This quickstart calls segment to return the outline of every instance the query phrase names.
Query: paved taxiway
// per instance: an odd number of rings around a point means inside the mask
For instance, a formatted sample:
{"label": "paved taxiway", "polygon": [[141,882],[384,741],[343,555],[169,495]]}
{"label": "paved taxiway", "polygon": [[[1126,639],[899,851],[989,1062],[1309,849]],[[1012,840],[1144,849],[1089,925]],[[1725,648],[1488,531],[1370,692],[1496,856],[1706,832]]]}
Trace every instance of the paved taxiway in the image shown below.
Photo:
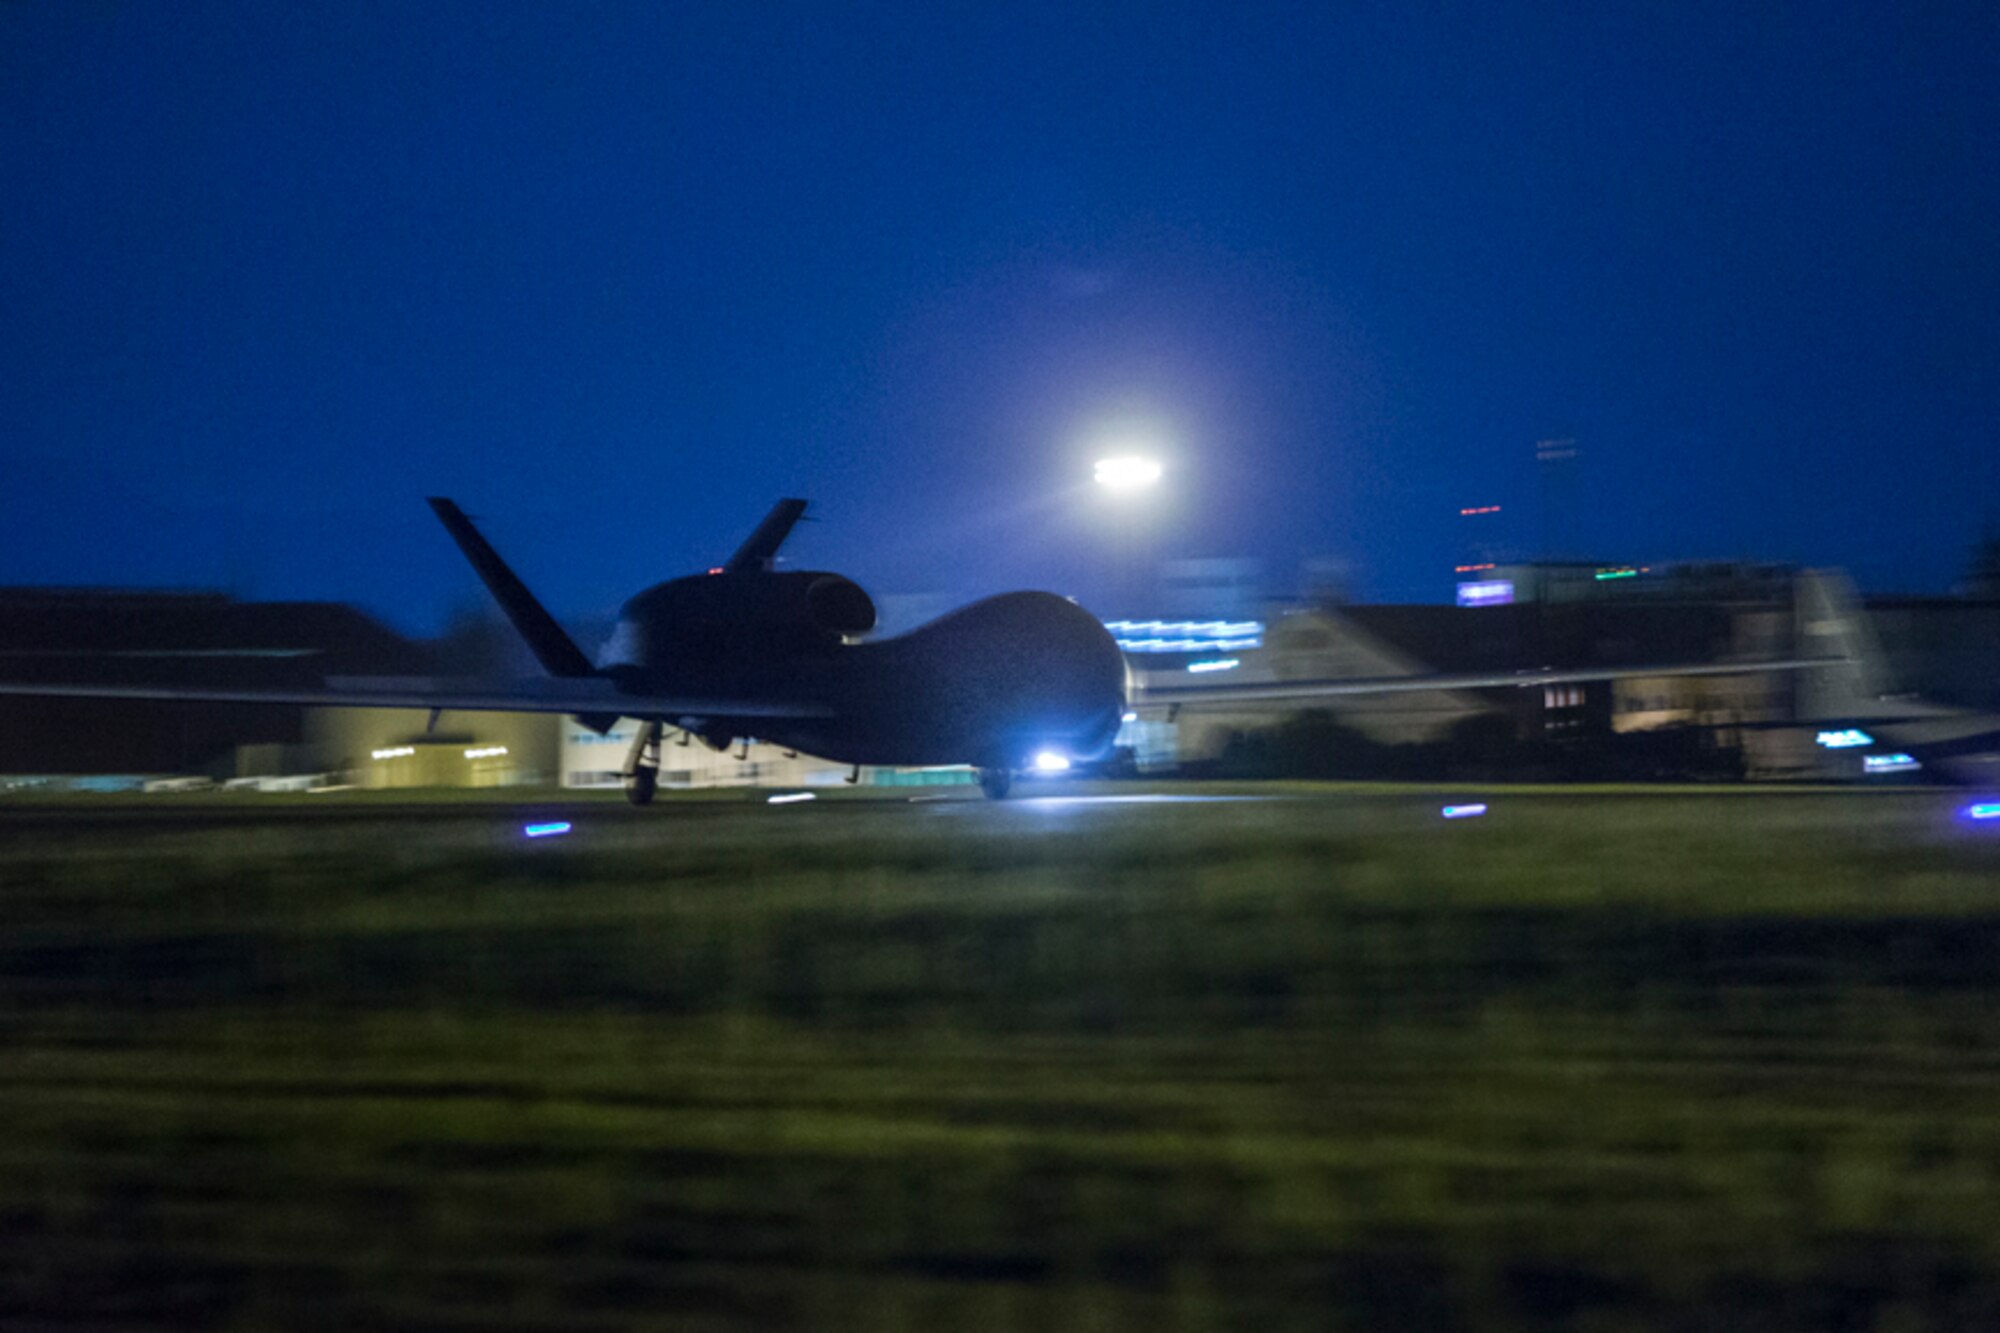
{"label": "paved taxiway", "polygon": [[564,798],[501,800],[483,798],[407,800],[329,797],[264,802],[236,797],[213,799],[182,795],[156,801],[141,797],[55,801],[39,798],[0,806],[0,837],[42,830],[179,830],[241,828],[276,825],[407,824],[442,826],[568,821],[575,825],[694,824],[721,819],[738,819],[766,810],[773,819],[794,818],[805,812],[838,811],[843,818],[875,819],[1017,811],[1025,815],[1086,815],[1097,810],[1242,804],[1298,798],[1249,794],[1188,794],[1150,793],[1033,795],[993,803],[973,790],[898,796],[856,796],[843,792],[826,799],[773,805],[769,797],[796,794],[777,792],[683,799],[667,797],[644,809],[613,800]]}

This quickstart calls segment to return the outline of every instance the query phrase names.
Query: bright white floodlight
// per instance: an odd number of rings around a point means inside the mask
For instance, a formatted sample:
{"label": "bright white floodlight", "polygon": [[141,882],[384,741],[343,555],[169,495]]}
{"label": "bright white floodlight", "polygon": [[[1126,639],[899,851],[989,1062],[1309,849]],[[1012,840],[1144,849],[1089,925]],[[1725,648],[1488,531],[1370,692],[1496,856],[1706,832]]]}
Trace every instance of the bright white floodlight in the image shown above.
{"label": "bright white floodlight", "polygon": [[1034,756],[1033,765],[1036,770],[1046,773],[1067,771],[1071,766],[1071,761],[1059,752],[1044,750]]}
{"label": "bright white floodlight", "polygon": [[1139,490],[1158,482],[1163,474],[1161,464],[1156,460],[1140,456],[1120,456],[1100,460],[1095,464],[1094,475],[1095,481],[1114,493],[1126,493]]}

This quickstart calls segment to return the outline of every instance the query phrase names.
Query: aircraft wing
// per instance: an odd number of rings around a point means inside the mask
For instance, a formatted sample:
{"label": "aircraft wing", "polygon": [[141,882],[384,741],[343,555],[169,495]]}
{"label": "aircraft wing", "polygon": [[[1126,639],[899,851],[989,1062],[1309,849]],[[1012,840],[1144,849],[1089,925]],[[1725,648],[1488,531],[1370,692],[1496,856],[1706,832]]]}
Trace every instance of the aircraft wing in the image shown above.
{"label": "aircraft wing", "polygon": [[416,677],[328,677],[319,683],[249,686],[109,682],[79,683],[0,681],[0,695],[295,705],[441,709],[447,711],[536,712],[650,718],[816,718],[829,716],[832,711],[818,704],[720,696],[655,696],[627,693],[606,679],[539,679],[497,682]]}
{"label": "aircraft wing", "polygon": [[1716,663],[1531,670],[1510,672],[1412,675],[1316,680],[1278,680],[1208,685],[1141,686],[1132,690],[1130,703],[1134,706],[1210,703],[1307,701],[1316,699],[1417,692],[1530,687],[1591,682],[1633,677],[1714,676],[1838,667],[1848,664],[1846,658],[1809,658]]}

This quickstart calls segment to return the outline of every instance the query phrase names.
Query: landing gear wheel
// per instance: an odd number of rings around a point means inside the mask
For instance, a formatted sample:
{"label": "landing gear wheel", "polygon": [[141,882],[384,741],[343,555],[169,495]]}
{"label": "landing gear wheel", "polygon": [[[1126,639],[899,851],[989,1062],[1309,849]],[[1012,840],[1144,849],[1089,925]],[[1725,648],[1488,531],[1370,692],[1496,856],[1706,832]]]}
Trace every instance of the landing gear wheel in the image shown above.
{"label": "landing gear wheel", "polygon": [[980,787],[987,797],[996,800],[1004,799],[1010,792],[1013,773],[1011,769],[1003,767],[996,768],[980,768],[978,774]]}
{"label": "landing gear wheel", "polygon": [[649,804],[656,791],[658,779],[658,767],[646,766],[637,769],[625,779],[624,790],[629,802],[636,806],[643,806]]}

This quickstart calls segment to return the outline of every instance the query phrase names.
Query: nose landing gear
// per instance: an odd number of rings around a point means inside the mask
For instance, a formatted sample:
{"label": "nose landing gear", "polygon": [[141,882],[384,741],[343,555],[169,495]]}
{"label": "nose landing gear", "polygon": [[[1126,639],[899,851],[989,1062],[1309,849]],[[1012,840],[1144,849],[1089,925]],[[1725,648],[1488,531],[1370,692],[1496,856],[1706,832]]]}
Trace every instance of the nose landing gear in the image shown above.
{"label": "nose landing gear", "polygon": [[1011,789],[1013,770],[1007,767],[981,767],[978,771],[979,784],[983,792],[988,798],[996,800],[1004,799]]}
{"label": "nose landing gear", "polygon": [[628,800],[636,807],[650,804],[657,787],[660,758],[661,722],[653,721],[642,724],[627,756],[623,771],[624,790]]}

